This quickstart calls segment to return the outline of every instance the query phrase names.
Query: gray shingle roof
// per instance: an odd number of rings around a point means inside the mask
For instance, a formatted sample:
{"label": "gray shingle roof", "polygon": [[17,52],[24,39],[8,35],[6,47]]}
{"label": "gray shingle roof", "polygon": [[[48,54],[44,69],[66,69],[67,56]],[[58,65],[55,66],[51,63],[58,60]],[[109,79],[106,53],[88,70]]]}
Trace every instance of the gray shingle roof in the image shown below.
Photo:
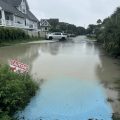
{"label": "gray shingle roof", "polygon": [[41,19],[40,24],[40,26],[44,27],[48,26],[46,27],[50,27],[51,26],[48,21],[47,19]]}
{"label": "gray shingle roof", "polygon": [[5,2],[12,5],[12,6],[16,6],[16,7],[21,4],[21,1],[23,0],[2,0]]}
{"label": "gray shingle roof", "polygon": [[29,9],[29,7],[26,1],[27,7],[27,14],[25,14],[18,10],[19,9],[15,8],[21,4],[21,0],[0,0],[0,5],[2,8],[3,9],[8,12],[12,13],[17,16],[24,18],[27,18],[33,21],[39,21],[33,14]]}
{"label": "gray shingle roof", "polygon": [[30,10],[27,10],[27,12],[26,17],[34,21],[39,21]]}

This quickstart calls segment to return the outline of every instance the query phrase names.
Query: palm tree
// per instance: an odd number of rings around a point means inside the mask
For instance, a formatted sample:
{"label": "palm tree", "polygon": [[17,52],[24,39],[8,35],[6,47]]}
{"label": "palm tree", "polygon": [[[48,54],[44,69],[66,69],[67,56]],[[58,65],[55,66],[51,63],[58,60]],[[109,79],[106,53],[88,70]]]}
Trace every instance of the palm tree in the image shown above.
{"label": "palm tree", "polygon": [[100,20],[99,18],[97,21],[97,24],[101,24],[102,22],[101,18]]}

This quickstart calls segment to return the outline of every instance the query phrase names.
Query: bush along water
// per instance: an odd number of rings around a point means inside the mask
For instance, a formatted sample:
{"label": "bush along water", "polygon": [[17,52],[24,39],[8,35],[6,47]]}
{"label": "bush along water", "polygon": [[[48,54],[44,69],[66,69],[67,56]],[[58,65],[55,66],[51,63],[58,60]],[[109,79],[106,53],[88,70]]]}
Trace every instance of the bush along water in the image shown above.
{"label": "bush along water", "polygon": [[102,44],[103,44],[104,49],[111,55],[115,57],[119,57],[120,55],[120,7],[118,7],[114,13],[109,17],[104,19],[103,22],[99,20],[97,23],[99,24],[97,25],[89,25],[88,30],[87,28],[87,33],[89,34],[93,34],[95,35],[98,42]]}
{"label": "bush along water", "polygon": [[102,25],[104,29],[100,30],[100,32],[98,34],[98,41],[102,42],[104,45],[104,49],[105,47],[106,51],[112,55],[118,57],[116,56],[120,56],[120,15],[119,17],[120,12],[120,8],[117,8],[115,12],[108,18],[107,18],[103,21]]}
{"label": "bush along water", "polygon": [[37,92],[38,87],[37,83],[34,82],[31,76],[27,74],[23,74],[13,73],[8,66],[0,66],[0,120],[13,120],[13,117],[12,117],[17,111],[21,110],[29,103],[31,98],[34,96],[35,96],[36,90]]}
{"label": "bush along water", "polygon": [[24,30],[16,28],[10,28],[4,27],[0,27],[0,47],[5,46],[6,46],[18,43],[23,42],[27,42],[36,40],[34,41],[38,40],[41,40],[40,34],[39,36],[29,36]]}
{"label": "bush along water", "polygon": [[7,42],[8,42],[12,40],[16,40],[25,39],[29,39],[29,35],[28,35],[21,29],[12,28],[8,28],[0,27],[0,42],[4,42],[2,41]]}

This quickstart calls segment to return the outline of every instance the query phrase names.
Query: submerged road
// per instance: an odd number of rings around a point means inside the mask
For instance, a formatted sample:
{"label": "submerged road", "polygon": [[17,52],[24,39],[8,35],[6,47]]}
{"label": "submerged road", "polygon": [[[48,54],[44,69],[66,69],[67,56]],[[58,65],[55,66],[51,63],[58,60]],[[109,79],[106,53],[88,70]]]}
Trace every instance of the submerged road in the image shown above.
{"label": "submerged road", "polygon": [[[25,120],[87,120],[91,119],[104,120],[112,120],[112,113],[115,112],[120,111],[120,103],[116,100],[118,96],[118,91],[109,88],[115,86],[110,82],[117,78],[119,78],[120,70],[119,66],[117,64],[118,61],[108,57],[100,47],[100,46],[95,43],[84,36],[80,36],[66,42],[44,43],[36,43],[24,44],[13,46],[0,48],[0,63],[7,63],[9,59],[15,58],[19,59],[30,66],[30,75],[31,73],[38,82],[40,78],[43,78],[42,84],[40,84],[40,88],[35,96],[24,110],[17,114],[21,117],[25,116]],[[107,101],[108,97],[114,99],[114,102],[111,104]]]}

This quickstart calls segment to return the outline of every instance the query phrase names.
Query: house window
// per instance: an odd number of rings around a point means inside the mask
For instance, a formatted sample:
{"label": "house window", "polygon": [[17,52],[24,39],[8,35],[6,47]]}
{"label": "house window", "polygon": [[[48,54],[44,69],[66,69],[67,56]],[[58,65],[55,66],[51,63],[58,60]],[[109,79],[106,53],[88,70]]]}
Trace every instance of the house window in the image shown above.
{"label": "house window", "polygon": [[17,17],[15,19],[15,23],[20,24],[25,24],[25,22],[23,18]]}
{"label": "house window", "polygon": [[45,28],[46,32],[48,30],[46,26]]}
{"label": "house window", "polygon": [[60,32],[56,32],[55,35],[61,35],[61,33]]}
{"label": "house window", "polygon": [[5,12],[5,19],[8,20],[13,20],[13,15],[11,13]]}
{"label": "house window", "polygon": [[26,13],[26,11],[27,10],[23,9],[23,13]]}
{"label": "house window", "polygon": [[6,16],[6,20],[10,20],[9,16]]}
{"label": "house window", "polygon": [[26,19],[25,21],[25,27],[27,24]]}

